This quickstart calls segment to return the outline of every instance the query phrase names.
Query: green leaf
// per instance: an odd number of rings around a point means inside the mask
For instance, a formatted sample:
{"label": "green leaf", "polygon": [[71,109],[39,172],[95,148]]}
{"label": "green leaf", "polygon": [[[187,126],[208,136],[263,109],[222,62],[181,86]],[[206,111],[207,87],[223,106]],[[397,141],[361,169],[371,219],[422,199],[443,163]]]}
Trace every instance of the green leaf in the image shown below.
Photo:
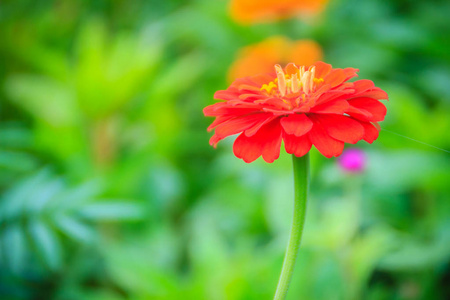
{"label": "green leaf", "polygon": [[27,211],[28,211],[34,214],[39,213],[43,211],[48,202],[54,198],[59,193],[64,189],[64,183],[62,179],[56,178],[57,179],[50,180],[40,185],[34,193],[28,197],[27,202]]}
{"label": "green leaf", "polygon": [[141,220],[144,216],[144,210],[143,206],[134,203],[118,202],[106,202],[102,203],[92,203],[87,205],[80,209],[79,214],[83,217],[90,220],[97,221],[110,221],[133,220]]}
{"label": "green leaf", "polygon": [[17,273],[22,273],[25,269],[27,263],[26,258],[26,253],[28,248],[26,239],[23,231],[18,224],[14,224],[16,225],[7,226],[0,237],[0,247],[3,253],[5,260],[6,264],[10,267],[13,272]]}
{"label": "green leaf", "polygon": [[30,155],[26,153],[21,152],[5,151],[0,151],[0,167],[13,171],[23,172],[31,169],[36,166],[36,160]]}
{"label": "green leaf", "polygon": [[43,121],[56,127],[61,127],[75,124],[78,111],[75,105],[75,97],[72,90],[63,84],[50,78],[33,75],[16,75],[9,76],[5,84],[5,88],[7,93],[16,104],[28,112],[38,120]]}
{"label": "green leaf", "polygon": [[[205,71],[207,63],[205,60],[205,56],[198,52],[194,52],[185,55],[172,63],[171,65],[164,69],[155,81],[153,85],[152,92],[150,97],[152,100],[160,97],[169,98],[178,95],[183,92],[192,87],[201,74]],[[148,102],[154,102],[153,100]]]}
{"label": "green leaf", "polygon": [[51,203],[51,206],[56,210],[60,210],[66,212],[72,212],[78,209],[82,206],[87,202],[97,197],[100,193],[102,189],[101,182],[93,180],[72,188],[65,191],[59,195],[58,200]]}
{"label": "green leaf", "polygon": [[82,243],[89,243],[93,241],[96,237],[96,233],[91,226],[85,224],[76,218],[69,215],[57,215],[53,220],[55,225],[65,234],[71,238]]}
{"label": "green leaf", "polygon": [[35,175],[31,176],[15,186],[7,192],[5,194],[0,205],[0,219],[10,220],[15,218],[19,218],[20,215],[24,213],[24,209],[28,202],[29,197],[46,181],[49,176],[49,170],[43,170]]}
{"label": "green leaf", "polygon": [[50,269],[54,271],[61,267],[62,261],[62,252],[60,242],[55,232],[46,224],[40,220],[37,219],[30,222],[29,226],[29,230],[31,238],[36,249],[38,253],[45,263]]}
{"label": "green leaf", "polygon": [[32,136],[31,131],[22,127],[19,123],[11,122],[5,122],[3,121],[0,127],[0,146],[7,148],[27,148],[31,146]]}

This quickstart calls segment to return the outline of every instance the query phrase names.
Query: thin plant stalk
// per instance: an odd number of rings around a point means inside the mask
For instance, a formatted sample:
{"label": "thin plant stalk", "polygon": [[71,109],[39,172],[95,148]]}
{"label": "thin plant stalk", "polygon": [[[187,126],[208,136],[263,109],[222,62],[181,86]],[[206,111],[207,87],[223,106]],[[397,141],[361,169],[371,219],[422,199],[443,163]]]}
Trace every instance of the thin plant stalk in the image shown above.
{"label": "thin plant stalk", "polygon": [[301,241],[304,225],[307,202],[307,198],[309,186],[309,153],[301,157],[297,157],[292,154],[293,160],[294,186],[295,190],[293,219],[288,243],[282,268],[274,298],[274,300],[285,300],[292,277]]}

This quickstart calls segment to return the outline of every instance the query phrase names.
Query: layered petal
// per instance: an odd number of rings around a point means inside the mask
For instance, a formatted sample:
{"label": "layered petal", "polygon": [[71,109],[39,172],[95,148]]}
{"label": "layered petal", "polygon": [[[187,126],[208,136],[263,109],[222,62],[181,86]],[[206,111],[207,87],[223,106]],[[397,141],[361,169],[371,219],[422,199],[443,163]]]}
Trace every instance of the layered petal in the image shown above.
{"label": "layered petal", "polygon": [[283,139],[285,147],[286,152],[290,154],[294,154],[295,156],[300,157],[308,153],[312,146],[312,144],[308,136],[306,135],[300,136],[290,135],[285,132],[283,134]]}
{"label": "layered petal", "polygon": [[379,130],[377,127],[370,123],[366,122],[361,122],[361,124],[364,128],[364,134],[363,139],[367,142],[371,144],[372,142],[378,138],[379,134]]}
{"label": "layered petal", "polygon": [[281,127],[278,120],[274,120],[265,125],[253,135],[249,137],[242,133],[235,140],[233,147],[233,151],[236,157],[243,159],[245,162],[249,163],[255,160],[261,155],[265,161],[271,163],[279,157],[282,137],[281,132]]}
{"label": "layered petal", "polygon": [[224,122],[215,128],[215,134],[220,137],[226,137],[246,130],[270,117],[270,114],[262,113],[258,113],[254,114],[246,115],[234,118]]}
{"label": "layered petal", "polygon": [[313,125],[312,121],[304,114],[293,114],[286,117],[281,118],[280,122],[285,132],[289,135],[294,135],[298,137],[303,135],[310,131]]}
{"label": "layered petal", "polygon": [[324,128],[317,124],[314,124],[313,128],[308,134],[309,139],[321,154],[328,158],[335,157],[339,156],[342,152],[344,148],[344,142],[336,140],[329,135]]}
{"label": "layered petal", "polygon": [[213,122],[207,129],[207,131],[211,131],[213,129],[217,126],[231,119],[235,118],[235,116],[231,115],[225,115],[223,116],[217,116],[215,120]]}
{"label": "layered petal", "polygon": [[[244,105],[236,106],[231,106],[227,105],[212,107],[213,105],[206,107],[203,111],[205,116],[217,116],[215,117],[222,116],[231,115],[235,116],[246,115],[252,113],[261,111],[260,110],[260,108],[256,106],[242,106]],[[222,103],[216,103],[219,104],[224,104]]]}
{"label": "layered petal", "polygon": [[353,94],[355,90],[351,90],[347,89],[348,90],[332,90],[325,93],[320,93],[315,103],[317,106],[328,102],[333,100],[344,99],[342,100],[347,100],[348,95]]}
{"label": "layered petal", "polygon": [[372,118],[372,114],[366,110],[357,108],[352,106],[349,106],[347,110],[346,109],[345,114],[347,114],[359,120],[366,121],[370,120]]}
{"label": "layered petal", "polygon": [[255,124],[251,127],[244,131],[245,135],[249,137],[252,136],[258,132],[261,128],[261,127],[278,117],[276,117],[269,113],[270,114],[265,114],[268,115],[265,120],[261,119],[260,122],[259,122]]}
{"label": "layered petal", "polygon": [[314,63],[314,65],[316,68],[315,72],[316,78],[323,78],[329,74],[332,69],[332,66],[329,64],[322,62],[318,62]]}
{"label": "layered petal", "polygon": [[348,143],[354,144],[363,138],[364,134],[364,128],[361,123],[356,120],[346,116],[340,115],[334,115],[330,114],[328,115],[316,115],[311,119],[316,123],[320,124],[322,128],[324,128],[328,135],[337,140]]}
{"label": "layered petal", "polygon": [[354,85],[355,95],[357,95],[361,94],[361,93],[373,88],[374,87],[374,83],[370,80],[364,79],[360,80],[358,80],[353,83]]}
{"label": "layered petal", "polygon": [[337,86],[341,84],[346,80],[347,76],[348,76],[344,70],[340,69],[333,69],[324,79],[324,81],[331,85],[332,88]]}
{"label": "layered petal", "polygon": [[230,100],[238,98],[239,94],[239,91],[233,91],[230,89],[228,90],[221,90],[217,91],[214,95],[214,99],[221,100]]}
{"label": "layered petal", "polygon": [[314,107],[309,111],[317,114],[321,113],[322,114],[342,114],[347,111],[350,105],[349,104],[346,100],[333,100],[335,101],[330,101],[320,105]]}
{"label": "layered petal", "polygon": [[376,122],[383,121],[385,117],[387,111],[386,106],[377,100],[371,98],[365,97],[358,97],[360,98],[356,98],[348,100],[348,102],[352,107],[369,112],[372,116],[371,117],[366,119],[368,121],[372,122]]}
{"label": "layered petal", "polygon": [[388,99],[389,98],[386,92],[382,90],[379,88],[375,88],[366,91],[357,96],[361,97],[365,97],[372,98],[378,100]]}
{"label": "layered petal", "polygon": [[353,68],[347,68],[343,69],[345,76],[346,76],[344,81],[346,81],[354,77],[358,77],[357,72],[359,72],[359,69]]}

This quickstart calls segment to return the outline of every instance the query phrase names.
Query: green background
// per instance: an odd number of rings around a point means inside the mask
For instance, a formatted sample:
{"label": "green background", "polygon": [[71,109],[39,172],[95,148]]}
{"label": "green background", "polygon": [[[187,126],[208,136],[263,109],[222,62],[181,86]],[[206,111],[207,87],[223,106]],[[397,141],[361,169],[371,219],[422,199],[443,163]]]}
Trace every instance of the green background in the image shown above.
{"label": "green background", "polygon": [[[381,128],[445,149],[450,149],[450,21],[450,1],[331,0],[324,14],[307,22],[297,19],[245,26],[230,20],[226,1],[106,1],[17,1],[0,2],[0,299],[116,300],[127,299],[270,299],[274,292],[283,258],[292,212],[293,185],[290,155],[284,153],[271,165],[260,160],[248,165],[232,155],[232,138],[225,139],[216,150],[209,146],[206,128],[213,120],[203,116],[202,108],[213,103],[213,92],[227,87],[226,74],[240,48],[277,34],[294,39],[314,38],[324,48],[325,60],[335,67],[357,67],[361,78],[371,79],[389,94],[388,114]],[[383,130],[375,144],[357,143],[367,153],[367,168],[362,174],[347,174],[338,167],[336,159],[327,159],[312,149],[311,191],[303,242],[288,299],[450,299],[450,154]]]}

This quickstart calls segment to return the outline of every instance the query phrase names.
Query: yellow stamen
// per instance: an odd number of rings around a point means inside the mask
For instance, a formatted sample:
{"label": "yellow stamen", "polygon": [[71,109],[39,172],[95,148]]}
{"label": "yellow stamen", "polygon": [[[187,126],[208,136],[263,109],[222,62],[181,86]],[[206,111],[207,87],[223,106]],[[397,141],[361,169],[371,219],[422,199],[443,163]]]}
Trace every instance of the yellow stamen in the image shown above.
{"label": "yellow stamen", "polygon": [[279,64],[275,65],[275,70],[277,75],[278,81],[278,88],[281,95],[281,96],[285,96],[286,92],[286,78],[283,70]]}
{"label": "yellow stamen", "polygon": [[305,71],[301,80],[303,84],[303,90],[305,94],[308,94],[310,90],[311,86],[311,75],[310,71]]}
{"label": "yellow stamen", "polygon": [[299,91],[300,87],[299,83],[298,72],[297,74],[293,74],[291,79],[292,81],[291,89],[293,93],[295,93]]}
{"label": "yellow stamen", "polygon": [[311,66],[309,69],[310,75],[310,91],[312,91],[314,86],[314,80],[313,80],[315,77],[315,66]]}
{"label": "yellow stamen", "polygon": [[[302,92],[303,101],[306,101],[305,95],[313,92],[317,84],[324,82],[324,78],[315,78],[316,67],[312,66],[305,70],[305,66],[299,67],[297,72],[297,67],[293,64],[289,64],[286,68],[287,75],[279,64],[275,65],[275,69],[277,77],[272,81],[267,84],[263,84],[260,90],[265,91],[269,94],[274,94],[276,89],[278,89],[279,95],[282,97],[288,94]],[[299,98],[298,101],[302,101]]]}
{"label": "yellow stamen", "polygon": [[315,78],[314,77],[313,82],[317,84],[324,82],[324,79],[322,78]]}
{"label": "yellow stamen", "polygon": [[260,90],[262,91],[263,90],[268,91],[266,92],[270,94],[274,88],[277,88],[277,85],[272,81],[268,84],[263,84],[263,85]]}
{"label": "yellow stamen", "polygon": [[302,78],[304,73],[305,73],[305,66],[301,66],[301,68],[299,68],[299,79],[301,79]]}

